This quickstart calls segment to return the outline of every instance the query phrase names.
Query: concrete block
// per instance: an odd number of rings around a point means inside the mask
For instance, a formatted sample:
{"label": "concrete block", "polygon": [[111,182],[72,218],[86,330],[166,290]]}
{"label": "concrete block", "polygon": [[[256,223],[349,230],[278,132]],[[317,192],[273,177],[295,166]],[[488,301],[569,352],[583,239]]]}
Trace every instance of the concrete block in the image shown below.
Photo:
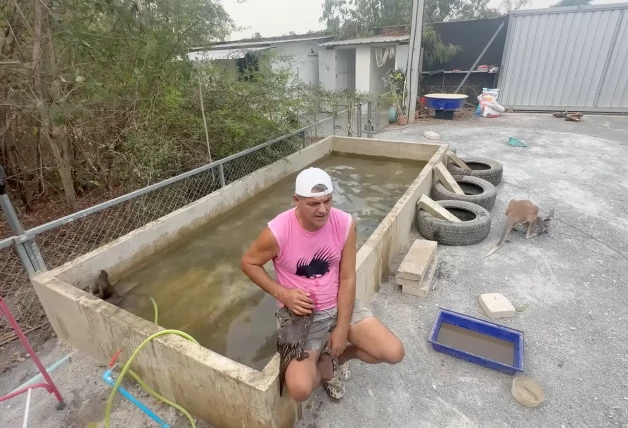
{"label": "concrete block", "polygon": [[489,317],[493,319],[498,318],[505,318],[514,317],[516,312],[513,306],[506,297],[498,293],[489,293],[480,295],[480,303],[483,309]]}
{"label": "concrete block", "polygon": [[438,163],[433,169],[436,176],[441,183],[450,191],[455,193],[459,195],[465,195],[460,187],[453,177],[449,172],[443,163]]}
{"label": "concrete block", "polygon": [[425,137],[431,140],[439,140],[440,138],[439,134],[433,131],[425,131],[424,134]]}
{"label": "concrete block", "polygon": [[427,296],[432,288],[432,284],[435,273],[437,268],[438,262],[438,258],[439,257],[435,256],[432,261],[429,267],[427,272],[420,283],[415,281],[411,281],[407,280],[397,277],[397,284],[402,286],[402,293],[406,294],[410,294],[419,297],[427,297]]}
{"label": "concrete block", "polygon": [[416,287],[422,281],[434,256],[435,256],[437,247],[437,242],[428,240],[416,239],[404,258],[397,272],[397,278],[399,278],[416,282]]}
{"label": "concrete block", "polygon": [[408,294],[413,295],[417,297],[427,297],[427,296],[429,292],[429,285],[427,285],[420,288],[416,288],[407,286],[402,286],[402,293],[404,294]]}
{"label": "concrete block", "polygon": [[436,202],[431,199],[427,195],[423,194],[419,200],[417,204],[417,209],[423,209],[431,215],[440,219],[453,222],[460,222],[462,221],[452,214]]}
{"label": "concrete block", "polygon": [[456,155],[454,151],[448,150],[446,154],[452,161],[454,163],[459,167],[466,170],[471,170],[471,168],[461,159]]}

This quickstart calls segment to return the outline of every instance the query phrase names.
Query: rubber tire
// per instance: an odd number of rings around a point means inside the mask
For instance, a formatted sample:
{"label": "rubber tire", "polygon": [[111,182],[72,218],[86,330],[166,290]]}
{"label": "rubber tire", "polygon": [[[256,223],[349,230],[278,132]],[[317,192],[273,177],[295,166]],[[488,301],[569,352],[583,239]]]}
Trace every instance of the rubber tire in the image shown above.
{"label": "rubber tire", "polygon": [[501,182],[503,174],[503,165],[499,162],[490,158],[478,157],[466,157],[461,159],[466,163],[477,163],[484,164],[490,167],[489,169],[479,170],[466,170],[459,167],[452,162],[448,162],[447,168],[452,175],[459,175],[472,176],[484,179],[485,180],[496,186]]}
{"label": "rubber tire", "polygon": [[432,240],[444,245],[459,246],[464,246],[476,244],[484,240],[489,235],[491,224],[491,217],[489,212],[484,208],[476,204],[464,201],[443,200],[438,202],[442,207],[447,209],[452,208],[462,209],[473,212],[476,216],[474,220],[458,222],[451,222],[439,219],[429,214],[422,209],[418,210],[417,219],[419,233],[428,240]]}
{"label": "rubber tire", "polygon": [[495,203],[497,195],[497,190],[495,186],[489,182],[478,177],[470,176],[457,175],[452,177],[458,183],[467,183],[479,186],[484,190],[481,194],[473,195],[459,195],[446,189],[444,185],[439,180],[432,186],[432,199],[436,201],[447,200],[456,200],[470,202],[478,205],[490,211],[493,207]]}

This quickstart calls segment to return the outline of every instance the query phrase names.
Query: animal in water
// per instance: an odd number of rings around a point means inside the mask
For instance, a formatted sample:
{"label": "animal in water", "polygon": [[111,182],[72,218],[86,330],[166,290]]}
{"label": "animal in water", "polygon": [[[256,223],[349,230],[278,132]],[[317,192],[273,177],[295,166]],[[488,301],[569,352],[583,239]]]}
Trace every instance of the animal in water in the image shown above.
{"label": "animal in water", "polygon": [[95,282],[91,286],[90,290],[93,295],[99,298],[115,305],[119,304],[122,298],[118,294],[117,292],[110,282],[108,273],[104,270],[101,270]]}
{"label": "animal in water", "polygon": [[[489,256],[503,246],[509,233],[521,224],[527,224],[526,239],[528,239],[548,231],[549,227],[549,223],[554,214],[554,209],[551,210],[547,217],[539,217],[539,208],[529,200],[511,200],[506,210],[506,222],[499,241],[495,247],[493,247],[485,257]],[[534,232],[531,231],[535,228]]]}
{"label": "animal in water", "polygon": [[280,396],[282,395],[285,378],[285,373],[289,364],[293,359],[301,361],[309,357],[309,353],[305,351],[304,347],[307,335],[313,320],[313,315],[297,315],[288,310],[289,315],[289,319],[282,321],[282,324],[278,330],[277,337],[277,350],[280,355],[279,385],[280,391]]}

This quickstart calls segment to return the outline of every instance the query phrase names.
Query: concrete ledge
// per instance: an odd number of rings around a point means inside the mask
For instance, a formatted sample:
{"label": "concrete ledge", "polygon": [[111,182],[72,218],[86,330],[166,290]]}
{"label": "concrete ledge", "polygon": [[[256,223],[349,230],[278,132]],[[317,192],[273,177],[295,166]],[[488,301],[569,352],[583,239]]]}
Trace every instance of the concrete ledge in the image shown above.
{"label": "concrete ledge", "polygon": [[[445,159],[446,145],[329,137],[241,179],[213,193],[54,270],[37,276],[31,281],[58,337],[102,363],[107,363],[116,350],[123,349],[122,361],[144,340],[161,327],[77,289],[94,281],[100,269],[107,269],[113,278],[121,276],[129,269],[156,252],[160,251],[250,198],[258,195],[273,184],[334,151],[392,158],[422,160],[428,163],[357,253],[357,297],[369,303],[379,288],[380,279],[389,269],[391,260],[399,253],[414,223],[416,204],[421,195],[429,193],[433,182],[433,166]],[[226,427],[269,428],[293,427],[301,407],[286,396],[279,398],[277,354],[261,372],[240,364],[210,350],[177,336],[164,336],[153,341],[134,363],[133,368],[148,384],[167,398],[181,405],[198,417],[218,428]]]}

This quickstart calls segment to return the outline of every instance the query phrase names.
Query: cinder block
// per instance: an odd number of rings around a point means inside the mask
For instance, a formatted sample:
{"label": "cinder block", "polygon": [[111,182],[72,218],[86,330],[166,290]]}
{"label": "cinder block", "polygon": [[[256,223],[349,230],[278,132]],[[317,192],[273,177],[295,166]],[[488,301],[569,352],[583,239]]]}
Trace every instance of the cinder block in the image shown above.
{"label": "cinder block", "polygon": [[401,263],[397,272],[397,277],[399,278],[416,282],[417,287],[423,279],[433,258],[436,253],[437,245],[436,241],[417,239],[414,242]]}
{"label": "cinder block", "polygon": [[483,309],[488,316],[493,319],[514,317],[516,312],[513,306],[506,297],[498,293],[489,293],[480,295],[480,303]]}
{"label": "cinder block", "polygon": [[433,131],[427,131],[423,133],[425,137],[431,140],[439,140],[440,138],[439,134]]}
{"label": "cinder block", "polygon": [[453,177],[442,163],[438,163],[433,169],[435,175],[438,179],[444,186],[446,189],[459,195],[465,195],[465,194]]}
{"label": "cinder block", "polygon": [[428,195],[423,194],[417,204],[417,209],[423,209],[431,215],[440,219],[449,221],[454,222],[461,222],[461,220],[437,203],[427,196]]}
{"label": "cinder block", "polygon": [[401,278],[397,278],[397,284],[402,285],[402,293],[409,294],[420,297],[427,297],[432,287],[432,284],[438,263],[438,258],[439,257],[435,256],[432,261],[429,267],[427,272],[424,276],[422,281],[420,282],[405,280]]}

